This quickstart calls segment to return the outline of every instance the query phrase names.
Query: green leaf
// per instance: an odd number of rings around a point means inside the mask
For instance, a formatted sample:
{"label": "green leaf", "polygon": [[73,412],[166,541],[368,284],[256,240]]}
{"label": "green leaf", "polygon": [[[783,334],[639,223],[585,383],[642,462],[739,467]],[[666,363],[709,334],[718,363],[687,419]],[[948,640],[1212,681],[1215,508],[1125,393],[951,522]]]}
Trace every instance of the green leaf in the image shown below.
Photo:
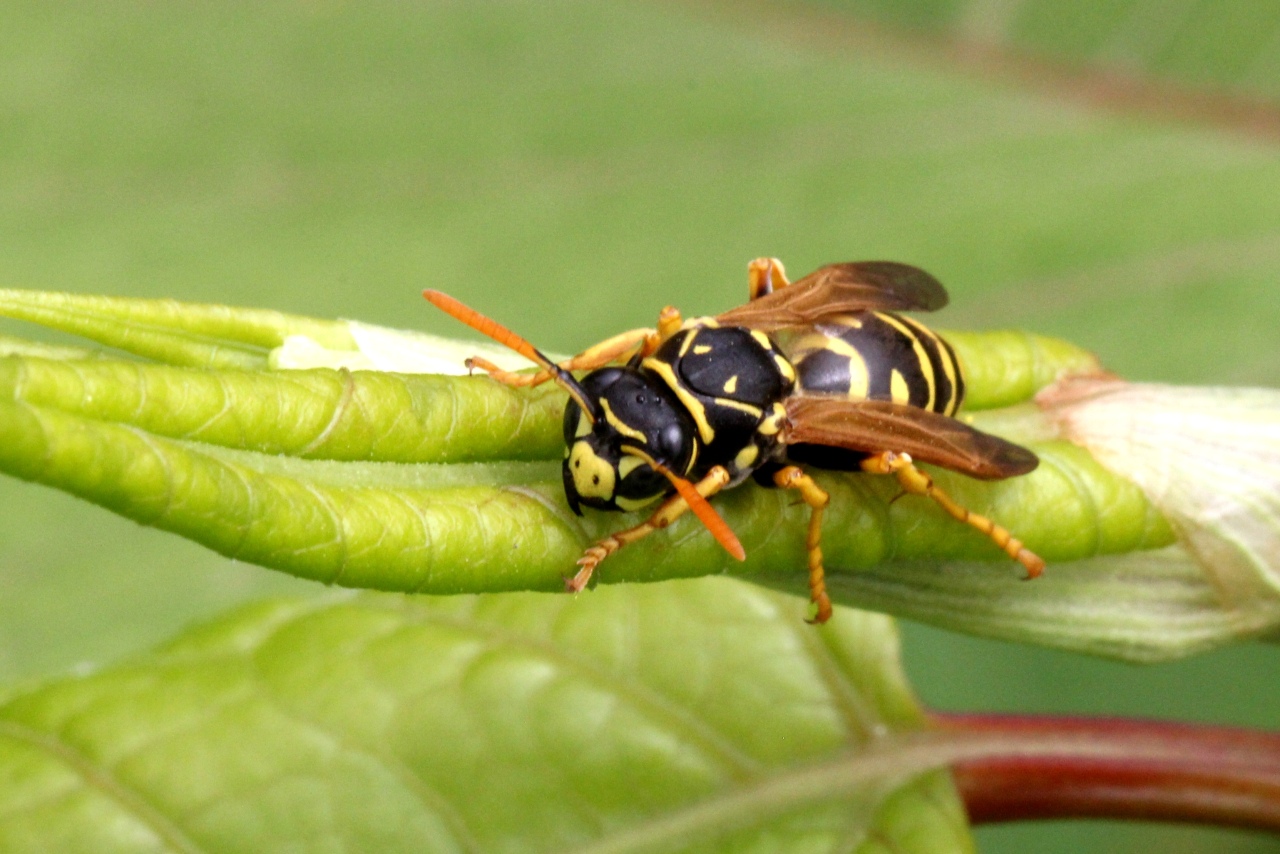
{"label": "green leaf", "polygon": [[[349,323],[354,349],[336,349],[294,334],[289,370],[209,369],[114,360],[13,355],[0,361],[0,438],[0,470],[65,490],[142,523],[180,534],[231,558],[346,587],[437,593],[559,589],[584,549],[610,532],[640,522],[644,516],[589,513],[579,520],[567,511],[559,481],[563,395],[552,386],[518,392],[485,378],[306,368],[307,359],[393,361],[415,370],[460,360],[468,345]],[[1064,342],[1020,332],[957,334],[956,349],[968,372],[976,426],[1020,441],[1039,452],[1043,464],[1032,475],[988,484],[941,470],[934,473],[937,483],[974,512],[998,520],[1054,565],[1167,547],[1174,533],[1137,486],[1108,472],[1083,450],[1063,441],[1034,405],[986,408],[1017,403],[1066,378],[1098,372],[1093,356]],[[940,604],[993,584],[1016,591],[1015,566],[986,538],[919,497],[898,501],[898,486],[890,479],[823,473],[817,477],[833,499],[825,520],[824,553],[836,602],[865,603],[972,631],[1117,654],[1107,623],[1008,620],[1007,613],[1025,613],[1025,597],[1012,591],[999,598],[1002,610],[959,608],[960,618]],[[717,506],[748,549],[746,563],[734,563],[691,516],[621,552],[598,570],[601,582],[651,581],[728,572],[804,596],[808,587],[803,534],[809,512],[784,493],[746,485],[716,499]],[[156,322],[180,330],[217,322],[220,334],[252,339],[260,312],[200,305],[185,320],[181,303],[165,302]],[[975,570],[946,574],[940,587],[926,579],[917,589],[933,591],[922,608],[916,590],[875,582],[882,567],[976,560]],[[136,301],[77,297],[77,321],[128,331],[132,318],[157,309]],[[1065,607],[1116,591],[1076,585]],[[326,322],[302,318],[297,327],[325,328]],[[26,303],[45,304],[40,294],[24,294]],[[1043,587],[1032,587],[1030,599],[1042,600]],[[1138,657],[1140,643],[1118,653]]]}
{"label": "green leaf", "polygon": [[259,309],[237,309],[219,305],[200,305],[168,300],[151,300],[5,289],[0,289],[0,316],[38,323],[60,331],[79,335],[120,350],[169,363],[202,367],[265,368],[268,350],[281,346],[289,335],[303,335],[335,347],[352,343],[344,324]]}
{"label": "green leaf", "polygon": [[[1169,660],[1242,639],[1273,635],[1280,624],[1280,392],[1268,389],[1197,388],[1135,384],[1096,378],[1064,382],[1040,399],[1045,416],[1082,451],[1136,484],[1177,531],[1178,543],[1165,549],[1124,551],[1099,548],[1100,554],[1050,568],[1036,584],[1004,585],[983,564],[965,561],[900,563],[832,577],[832,585],[854,602],[958,630],[1144,662]],[[1094,493],[1104,516],[1117,512],[1112,497]],[[1081,518],[1077,531],[1084,538],[1104,535]]]}
{"label": "green leaf", "polygon": [[[592,513],[580,521],[567,511],[555,464],[457,467],[366,462],[309,461],[156,436],[130,424],[114,424],[24,402],[0,403],[0,470],[68,491],[143,523],[182,534],[231,557],[343,586],[439,593],[558,588],[582,551],[601,535],[641,520],[644,515]],[[1030,476],[984,484],[947,472],[936,472],[938,483],[976,511],[998,517],[1050,562],[1168,545],[1172,532],[1136,487],[1107,473],[1084,451],[1062,442],[1031,443],[1046,462]],[[655,580],[728,571],[800,590],[806,579],[803,538],[808,511],[782,492],[748,485],[717,498],[717,506],[740,535],[750,558],[740,566],[730,559],[691,516],[612,557],[601,571],[602,580]],[[822,474],[819,480],[832,495],[824,551],[833,570],[866,568],[894,559],[989,559],[1008,577],[1014,566],[984,536],[952,520],[923,498],[894,502],[896,482],[871,476]],[[320,426],[338,424],[330,407],[279,405],[288,395],[262,395],[254,375],[198,375],[213,391],[189,396],[226,419],[233,429],[213,434],[225,440],[252,434],[243,422],[290,438],[267,448],[314,451]],[[404,383],[396,375],[319,373],[266,375],[266,381],[291,386],[295,376],[315,378],[336,399],[355,375],[376,392],[370,405],[338,408],[359,418],[351,432],[370,441],[345,458],[377,454],[376,440],[406,422],[412,447],[455,436],[469,447],[472,432],[448,398],[427,398],[418,411],[440,413],[446,419],[434,433],[377,395]],[[153,404],[165,419],[182,408],[119,382],[147,375],[129,366],[90,395],[72,383],[71,407],[90,400],[96,415],[114,411],[113,396],[124,401],[117,411],[135,420]],[[512,392],[488,380],[439,379],[510,403]],[[531,454],[517,429],[498,451],[509,459]],[[500,419],[474,434],[502,439]],[[18,394],[35,394],[39,386],[14,382]],[[244,414],[227,406],[228,399],[248,401]],[[81,365],[61,366],[78,378],[87,376]],[[184,379],[168,377],[179,399]],[[272,405],[264,412],[254,407],[263,399]],[[199,415],[180,423],[205,423]]]}
{"label": "green leaf", "polygon": [[[1012,324],[1065,336],[1099,352],[1122,375],[1185,383],[1277,383],[1279,163],[1273,141],[1090,108],[1067,91],[1030,89],[1020,75],[970,75],[928,49],[903,53],[854,23],[814,29],[779,16],[672,4],[291,4],[173,7],[132,4],[85,6],[74,22],[51,4],[12,5],[1,35],[10,134],[0,185],[6,282],[79,291],[159,295],[248,304],[450,331],[445,322],[420,314],[418,287],[443,287],[509,322],[540,345],[573,349],[625,327],[650,323],[658,305],[714,313],[742,298],[742,263],[761,252],[780,254],[796,274],[828,261],[880,256],[918,263],[943,278],[954,300],[940,323],[978,328]],[[202,612],[188,544],[89,516],[52,491],[6,486],[4,666],[52,669],[115,654],[127,632],[168,632],[146,625]],[[1053,702],[1085,707],[1273,721],[1277,694],[1260,651],[1213,657],[1194,669],[1137,670],[918,633],[917,659],[958,663],[930,685],[936,696],[987,707]],[[1071,845],[1079,832],[1058,823],[1025,850],[1116,850],[1124,843]],[[229,595],[256,596],[255,575],[227,561]],[[1176,4],[1219,22],[1246,4]],[[1048,8],[1049,3],[965,3],[973,11]],[[1101,1],[1075,7],[1162,10],[1163,4]],[[1171,683],[1194,672],[1206,690],[1179,693]],[[1030,593],[994,563],[993,585]],[[1254,80],[1280,82],[1261,55]],[[1215,30],[1199,26],[1178,33],[1185,44]],[[1057,691],[1027,691],[1037,678]]]}
{"label": "green leaf", "polygon": [[1272,3],[1211,0],[1174,5],[1149,6],[1140,0],[1023,0],[1017,3],[937,0],[809,0],[815,5],[825,5],[987,49],[1000,49],[1019,56],[1037,54],[1053,60],[1108,71],[1112,77],[1111,86],[1123,93],[1125,78],[1154,78],[1194,86],[1222,99],[1225,95],[1248,96],[1251,100],[1280,101],[1274,35],[1280,23],[1280,10]]}
{"label": "green leaf", "polygon": [[965,410],[970,411],[1007,407],[1029,400],[1038,392],[1064,377],[1097,373],[1102,369],[1095,354],[1060,339],[1013,330],[1001,332],[969,332],[943,331],[944,338],[953,346],[961,363],[966,381]]}
{"label": "green leaf", "polygon": [[[352,349],[333,348],[294,334],[289,370],[204,369],[128,362],[13,343],[0,363],[0,434],[0,470],[69,491],[143,523],[181,534],[230,557],[341,586],[430,593],[558,589],[585,546],[643,516],[569,515],[557,481],[563,395],[553,387],[516,391],[484,378],[307,368],[307,359],[393,361],[410,370],[455,365],[469,345],[351,323]],[[1036,449],[1042,464],[1032,475],[985,485],[943,470],[936,481],[965,506],[1006,526],[1052,565],[1048,578],[1034,585],[1010,584],[1012,565],[982,536],[920,499],[898,500],[893,482],[860,475],[819,474],[831,496],[823,545],[834,601],[880,609],[970,632],[1143,661],[1173,658],[1241,638],[1267,634],[1280,622],[1280,603],[1267,541],[1230,551],[1273,522],[1269,484],[1226,521],[1214,488],[1223,465],[1249,484],[1271,471],[1277,406],[1266,393],[1164,392],[1120,384],[1119,405],[1078,407],[1070,389],[1088,385],[1100,369],[1091,354],[1064,342],[1021,332],[953,334],[971,383],[970,422]],[[729,572],[802,595],[807,585],[802,535],[808,511],[780,493],[746,486],[716,500],[748,550],[746,564],[732,562],[691,517],[611,558],[596,577],[603,582],[647,581]],[[165,302],[164,321],[176,328],[230,318],[246,318],[249,338],[255,311],[194,305],[184,321],[181,304]],[[131,301],[80,300],[82,322],[104,305],[106,325],[139,308]],[[1208,478],[1198,476],[1205,450],[1227,437]],[[1218,420],[1187,422],[1181,412],[1204,409]],[[1184,546],[1177,546],[1165,512],[1177,521]],[[326,322],[303,319],[298,328],[324,328]],[[1130,436],[1155,437],[1135,449]]]}
{"label": "green leaf", "polygon": [[109,359],[58,361],[33,357],[0,359],[0,396],[101,421],[125,424],[151,434],[220,447],[307,458],[393,462],[452,462],[491,459],[559,459],[564,448],[560,430],[565,397],[552,386],[520,393],[483,378],[400,375],[370,371],[262,371],[189,369]]}
{"label": "green leaf", "polygon": [[949,754],[917,736],[924,722],[898,667],[896,633],[888,618],[848,611],[817,631],[796,620],[789,599],[725,579],[609,590],[588,599],[530,594],[439,599],[365,596],[353,601],[263,603],[191,632],[161,650],[93,675],[63,679],[13,695],[0,708],[0,848],[10,852],[291,851],[465,852],[848,851],[950,852],[972,850],[961,808],[947,774],[928,772]]}

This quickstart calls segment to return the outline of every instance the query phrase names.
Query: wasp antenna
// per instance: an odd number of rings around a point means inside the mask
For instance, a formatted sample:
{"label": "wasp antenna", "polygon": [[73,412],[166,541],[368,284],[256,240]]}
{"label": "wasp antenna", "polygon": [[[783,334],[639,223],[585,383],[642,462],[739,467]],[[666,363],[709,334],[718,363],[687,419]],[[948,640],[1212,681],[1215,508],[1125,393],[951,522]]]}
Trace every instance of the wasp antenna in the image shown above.
{"label": "wasp antenna", "polygon": [[504,326],[448,295],[436,290],[428,289],[423,291],[423,296],[433,305],[473,329],[518,353],[552,374],[554,381],[566,391],[579,405],[592,423],[596,423],[600,408],[589,397],[573,376],[553,362],[525,339]]}
{"label": "wasp antenna", "polygon": [[697,490],[691,482],[668,471],[659,469],[668,478],[681,496],[689,506],[691,510],[726,551],[738,561],[744,561],[746,557],[745,550],[731,528],[705,498]]}
{"label": "wasp antenna", "polygon": [[[731,528],[690,481],[677,475],[645,453],[636,449],[624,446],[622,450],[624,454],[640,457],[654,469],[668,479],[695,515],[724,549],[737,560],[742,561],[746,558],[745,550]],[[722,469],[718,469],[725,474],[722,480],[713,487],[718,490],[724,486],[728,479],[727,473]]]}

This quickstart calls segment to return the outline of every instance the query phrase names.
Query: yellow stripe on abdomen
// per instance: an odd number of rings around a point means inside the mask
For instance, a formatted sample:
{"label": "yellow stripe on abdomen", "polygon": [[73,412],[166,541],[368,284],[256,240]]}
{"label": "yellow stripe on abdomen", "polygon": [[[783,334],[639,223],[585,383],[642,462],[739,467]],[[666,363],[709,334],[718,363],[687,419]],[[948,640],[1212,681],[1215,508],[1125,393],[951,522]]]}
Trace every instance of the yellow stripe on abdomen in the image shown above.
{"label": "yellow stripe on abdomen", "polygon": [[[902,319],[886,313],[875,312],[875,316],[901,333],[911,342],[913,352],[919,364],[919,369],[927,388],[927,400],[924,408],[934,410],[936,400],[937,384],[932,362],[919,334]],[[895,368],[892,378],[893,398],[896,403],[906,402],[898,400],[897,383],[900,379],[903,387],[907,386],[905,377]]]}
{"label": "yellow stripe on abdomen", "polygon": [[961,369],[951,348],[937,333],[920,323],[909,317],[899,318],[914,330],[935,356],[946,384],[945,390],[939,382],[934,409],[942,414],[951,416],[958,410],[962,395],[963,381]]}

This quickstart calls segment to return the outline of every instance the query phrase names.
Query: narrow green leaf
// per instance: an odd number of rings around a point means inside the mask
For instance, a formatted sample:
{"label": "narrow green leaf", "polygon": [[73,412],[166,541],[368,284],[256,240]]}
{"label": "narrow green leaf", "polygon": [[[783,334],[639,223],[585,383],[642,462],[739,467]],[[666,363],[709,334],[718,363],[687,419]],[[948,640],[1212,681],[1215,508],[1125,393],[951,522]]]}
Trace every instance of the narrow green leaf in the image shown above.
{"label": "narrow green leaf", "polygon": [[1066,376],[1096,374],[1102,369],[1095,355],[1061,339],[1019,331],[1010,330],[982,332],[943,332],[944,337],[955,349],[966,377],[966,410],[982,410],[1010,406],[1027,401],[1038,392]]}
{"label": "narrow green leaf", "polygon": [[8,699],[0,711],[0,849],[16,852],[273,851],[307,850],[485,852],[842,851],[887,845],[904,854],[972,851],[962,811],[948,776],[928,771],[949,759],[947,748],[917,734],[924,722],[898,667],[896,632],[885,617],[849,611],[818,631],[795,621],[789,599],[723,579],[607,591],[588,599],[530,594],[439,599],[364,596],[353,602],[259,604],[194,631],[158,652],[92,676],[60,680]]}
{"label": "narrow green leaf", "polygon": [[[518,392],[481,377],[451,377],[340,369],[240,370],[14,355],[0,364],[0,470],[71,492],[144,524],[181,534],[228,556],[331,584],[387,590],[443,593],[559,589],[585,547],[606,534],[640,521],[642,515],[569,514],[558,480],[562,394],[552,386]],[[1115,653],[1104,624],[1045,619],[1033,628],[989,608],[971,608],[968,623],[935,607],[995,583],[1016,591],[1018,569],[983,535],[951,519],[924,498],[898,499],[897,484],[887,478],[821,473],[817,477],[834,498],[824,525],[824,551],[836,600],[925,617],[972,631]],[[986,484],[949,472],[935,472],[938,483],[969,509],[999,521],[1059,571],[1069,563],[1165,547],[1174,541],[1171,527],[1134,484],[1103,469],[1088,452],[1057,439],[1057,425],[1028,403],[965,416],[982,429],[1005,435],[1038,451],[1043,465],[1030,476]],[[807,585],[804,537],[808,511],[785,494],[746,485],[716,499],[718,508],[739,534],[749,556],[744,565],[732,561],[690,517],[610,558],[597,572],[600,582],[642,582],[729,572],[804,596]],[[969,371],[975,408],[1021,401],[1064,376],[1097,373],[1095,359],[1064,342],[1016,333],[957,335],[957,348]],[[352,342],[329,347],[304,335],[289,336],[270,358],[302,368],[308,360],[360,360],[412,370],[453,367],[472,346],[350,323]],[[197,305],[189,322],[147,304],[129,310],[170,324],[270,344],[277,333],[234,320],[257,315]],[[972,569],[946,575],[949,585],[923,607],[913,593],[876,581],[885,568],[960,561]],[[1076,584],[1066,607],[1115,590]],[[1131,638],[1120,644],[1122,655],[1152,656]]]}
{"label": "narrow green leaf", "polygon": [[352,339],[344,324],[266,310],[164,300],[113,297],[7,289],[0,289],[0,316],[37,323],[53,329],[85,337],[105,345],[162,362],[201,367],[263,368],[267,363],[267,350],[280,346],[289,335],[303,335],[331,347],[352,346]]}
{"label": "narrow green leaf", "polygon": [[[437,593],[560,589],[584,548],[609,533],[640,522],[643,514],[568,513],[559,481],[563,396],[557,389],[513,390],[484,378],[339,369],[211,370],[51,354],[0,358],[0,470],[71,492],[140,522],[181,534],[226,555],[307,578],[350,587]],[[1138,660],[1165,659],[1273,630],[1280,621],[1279,570],[1257,556],[1271,554],[1276,405],[1270,398],[1228,396],[1208,390],[1154,394],[1102,379],[1093,356],[1063,341],[1009,332],[953,336],[972,378],[970,423],[1035,449],[1042,465],[1028,476],[986,484],[946,470],[933,472],[938,484],[969,510],[997,521],[1050,563],[1046,579],[1030,585],[986,536],[952,519],[926,499],[899,496],[896,481],[864,475],[817,474],[833,499],[825,520],[823,547],[834,598],[971,632]],[[804,536],[809,511],[784,493],[745,485],[716,498],[716,506],[740,536],[749,559],[737,564],[689,517],[611,557],[597,572],[598,582],[654,581],[727,572],[804,596],[807,590]],[[472,345],[349,323],[355,349],[329,348],[297,335],[272,358],[360,359],[407,368],[454,367]],[[1074,407],[1069,389],[1109,384],[1126,390],[1113,402]],[[1243,494],[1214,498],[1223,464],[1250,486]],[[1182,409],[1216,415],[1190,424]],[[1209,464],[1202,448],[1223,444]]]}
{"label": "narrow green leaf", "polygon": [[[501,470],[379,463],[308,462],[165,439],[130,427],[90,420],[30,404],[0,402],[0,470],[74,493],[139,522],[179,533],[231,557],[343,586],[446,593],[494,590],[557,589],[585,547],[608,532],[639,521],[644,516],[592,513],[580,521],[568,512],[558,482],[558,465]],[[1020,529],[1029,544],[1050,562],[1169,544],[1172,535],[1135,487],[1109,475],[1080,449],[1059,443],[1037,446],[1047,463],[1031,476],[985,484],[940,471],[938,482],[972,507]],[[744,486],[721,497],[716,504],[741,536],[749,560],[736,564],[691,516],[612,557],[601,569],[602,581],[657,580],[729,571],[799,590],[805,585],[804,532],[808,511],[783,492]],[[896,559],[992,559],[992,571],[1009,578],[1016,569],[984,536],[953,521],[925,499],[894,501],[897,485],[888,478],[822,473],[818,479],[833,494],[823,547],[833,570],[865,568]],[[481,471],[491,484],[496,476],[501,485],[479,486]]]}
{"label": "narrow green leaf", "polygon": [[0,335],[0,357],[9,356],[26,356],[44,359],[63,360],[73,360],[97,358],[101,355],[85,348],[40,343],[8,335]]}
{"label": "narrow green leaf", "polygon": [[101,420],[132,425],[153,434],[225,447],[311,458],[395,462],[446,462],[485,459],[560,459],[563,447],[560,431],[565,397],[551,385],[521,393],[483,378],[323,370],[287,371],[204,370],[105,359],[71,362],[34,358],[0,358],[0,396]]}
{"label": "narrow green leaf", "polygon": [[[463,373],[462,361],[469,355],[481,353],[506,367],[527,364],[489,343],[464,343],[427,335],[344,321],[326,320],[266,310],[184,302],[0,289],[0,316],[29,321],[168,364],[196,367],[259,369],[268,367],[298,369],[341,366],[399,372]],[[1064,375],[1094,373],[1100,368],[1094,355],[1059,339],[1015,331],[998,332],[946,332],[968,376],[968,406],[972,409],[988,409],[1020,403]]]}

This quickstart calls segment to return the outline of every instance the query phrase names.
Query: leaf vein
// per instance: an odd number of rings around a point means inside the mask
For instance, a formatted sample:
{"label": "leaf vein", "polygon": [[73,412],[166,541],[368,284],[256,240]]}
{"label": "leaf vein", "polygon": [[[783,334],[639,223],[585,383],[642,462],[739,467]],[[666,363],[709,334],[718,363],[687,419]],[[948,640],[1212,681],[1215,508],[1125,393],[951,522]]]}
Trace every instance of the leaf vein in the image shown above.
{"label": "leaf vein", "polygon": [[39,749],[75,772],[86,785],[114,801],[145,825],[170,849],[185,854],[200,854],[205,850],[188,836],[141,792],[130,787],[103,767],[52,733],[45,733],[10,720],[0,721],[0,735]]}

